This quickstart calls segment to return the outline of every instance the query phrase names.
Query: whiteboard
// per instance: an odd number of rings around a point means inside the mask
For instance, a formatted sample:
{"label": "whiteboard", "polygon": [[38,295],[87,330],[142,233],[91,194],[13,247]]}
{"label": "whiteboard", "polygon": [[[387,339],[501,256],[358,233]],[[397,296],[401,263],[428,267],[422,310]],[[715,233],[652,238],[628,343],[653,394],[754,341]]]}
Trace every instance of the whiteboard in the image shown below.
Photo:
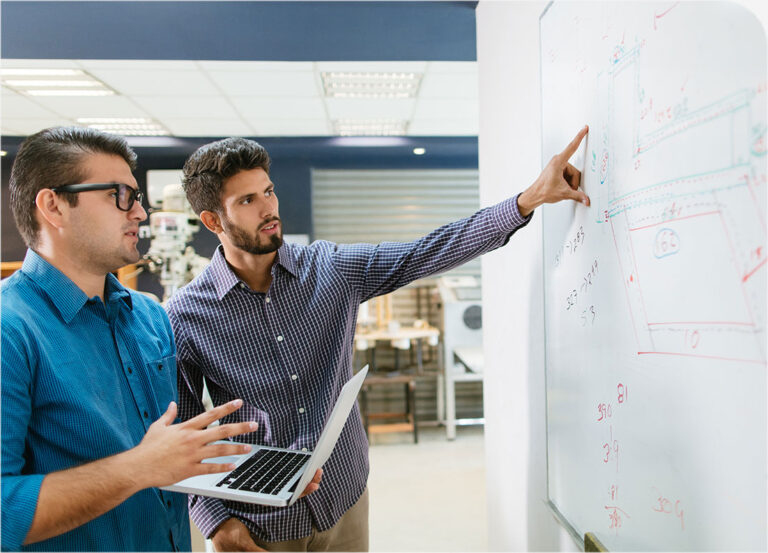
{"label": "whiteboard", "polygon": [[596,3],[554,2],[540,17],[543,160],[561,151],[585,122],[591,127],[586,143],[571,161],[581,169],[591,208],[568,201],[543,209],[546,349],[548,500],[577,536],[591,531],[610,550],[766,550],[766,55],[765,40],[760,23],[745,9],[730,3]]}

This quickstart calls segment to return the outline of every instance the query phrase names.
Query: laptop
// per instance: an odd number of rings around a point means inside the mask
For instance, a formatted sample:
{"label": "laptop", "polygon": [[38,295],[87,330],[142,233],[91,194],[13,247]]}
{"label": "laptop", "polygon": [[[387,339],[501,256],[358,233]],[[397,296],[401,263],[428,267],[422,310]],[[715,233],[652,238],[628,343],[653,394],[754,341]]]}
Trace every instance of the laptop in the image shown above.
{"label": "laptop", "polygon": [[217,463],[236,463],[236,468],[229,472],[195,476],[161,488],[165,490],[213,497],[229,500],[273,506],[289,506],[296,502],[313,477],[317,469],[322,467],[329,457],[348,418],[368,370],[367,364],[343,386],[313,452],[307,452],[256,445],[252,445],[252,450],[247,454],[206,459],[202,462]]}

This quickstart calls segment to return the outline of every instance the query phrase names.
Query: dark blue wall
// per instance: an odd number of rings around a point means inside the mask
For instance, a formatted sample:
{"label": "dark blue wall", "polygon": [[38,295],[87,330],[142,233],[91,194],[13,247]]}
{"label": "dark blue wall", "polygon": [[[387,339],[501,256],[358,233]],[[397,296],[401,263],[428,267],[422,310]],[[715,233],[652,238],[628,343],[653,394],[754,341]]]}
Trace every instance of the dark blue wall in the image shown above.
{"label": "dark blue wall", "polygon": [[286,61],[370,61],[413,60],[471,61],[476,59],[474,2],[307,2],[295,1],[273,2],[181,2],[57,2],[3,2],[1,15],[2,29],[0,42],[4,58],[261,60]]}

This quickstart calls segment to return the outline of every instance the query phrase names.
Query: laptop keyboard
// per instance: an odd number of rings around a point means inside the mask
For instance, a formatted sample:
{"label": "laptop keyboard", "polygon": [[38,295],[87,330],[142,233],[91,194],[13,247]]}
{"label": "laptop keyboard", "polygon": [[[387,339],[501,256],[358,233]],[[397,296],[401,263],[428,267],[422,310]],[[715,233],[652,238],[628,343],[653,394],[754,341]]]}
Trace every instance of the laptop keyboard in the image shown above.
{"label": "laptop keyboard", "polygon": [[304,453],[266,449],[261,449],[219,482],[217,486],[226,486],[231,489],[236,489],[268,494],[274,494],[280,491],[309,457]]}

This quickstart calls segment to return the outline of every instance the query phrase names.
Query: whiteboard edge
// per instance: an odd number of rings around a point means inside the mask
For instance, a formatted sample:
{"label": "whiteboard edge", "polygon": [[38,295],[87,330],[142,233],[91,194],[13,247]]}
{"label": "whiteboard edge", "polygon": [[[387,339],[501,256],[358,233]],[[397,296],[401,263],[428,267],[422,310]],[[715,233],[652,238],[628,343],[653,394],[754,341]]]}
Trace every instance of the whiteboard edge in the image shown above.
{"label": "whiteboard edge", "polygon": [[581,537],[575,528],[558,509],[551,500],[547,500],[546,504],[559,524],[565,529],[574,541],[579,550],[584,550],[584,539],[582,535]]}

